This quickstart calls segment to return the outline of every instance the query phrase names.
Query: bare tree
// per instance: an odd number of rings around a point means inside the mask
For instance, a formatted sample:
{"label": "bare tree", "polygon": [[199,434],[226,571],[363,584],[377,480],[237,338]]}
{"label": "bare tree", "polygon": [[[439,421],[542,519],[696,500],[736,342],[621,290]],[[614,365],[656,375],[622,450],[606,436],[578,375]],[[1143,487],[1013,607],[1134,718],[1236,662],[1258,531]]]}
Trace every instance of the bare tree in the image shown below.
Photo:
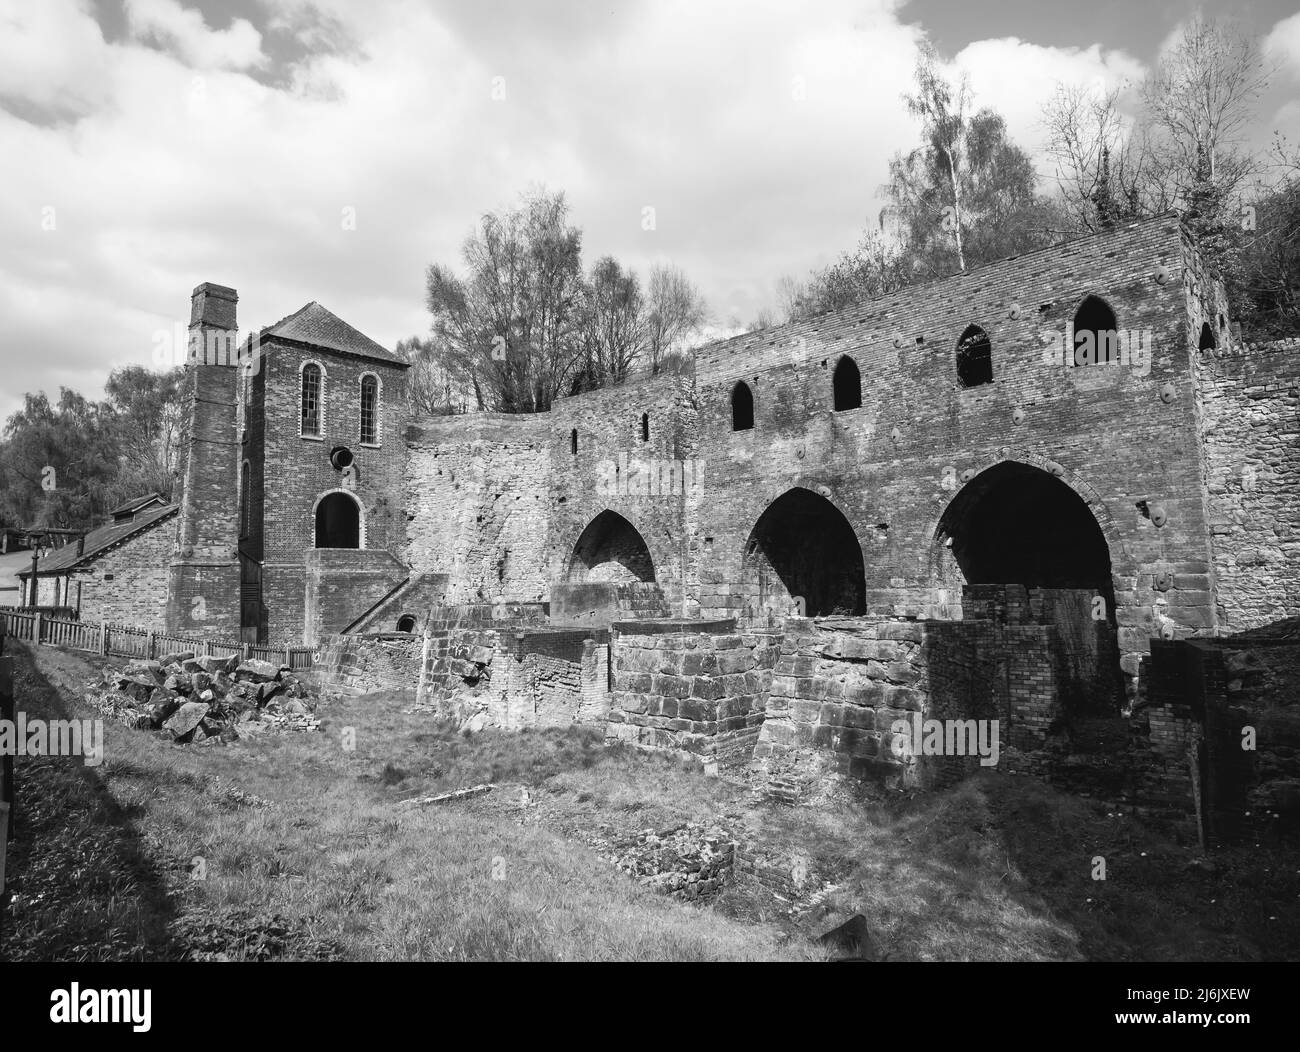
{"label": "bare tree", "polygon": [[1146,123],[1127,118],[1120,107],[1126,90],[1122,87],[1099,93],[1080,86],[1059,84],[1054,95],[1043,108],[1043,123],[1047,132],[1047,155],[1053,159],[1059,196],[1070,219],[1081,231],[1097,232],[1124,220],[1155,215],[1174,206],[1177,182],[1170,176],[1170,166],[1159,154]]}
{"label": "bare tree", "polygon": [[[915,70],[917,93],[903,95],[908,111],[922,120],[924,143],[891,166],[895,184],[899,183],[901,174],[911,174],[918,178],[900,180],[913,185],[919,182],[933,186],[939,179],[946,183],[947,200],[943,207],[952,209],[944,226],[952,235],[959,269],[966,270],[963,242],[963,208],[961,171],[964,163],[969,125],[970,88],[968,78],[964,73],[955,87],[944,78],[939,69],[937,53],[929,42],[922,42]],[[896,214],[899,210],[896,205],[885,211]]]}
{"label": "bare tree", "polygon": [[1266,86],[1272,69],[1266,64],[1254,40],[1232,24],[1198,16],[1189,21],[1171,50],[1162,56],[1140,90],[1152,123],[1165,132],[1169,148],[1180,171],[1190,174],[1205,166],[1207,179],[1223,194],[1230,194],[1250,172],[1249,160],[1238,149],[1244,130],[1254,113],[1254,103]]}
{"label": "bare tree", "polygon": [[700,330],[709,318],[708,307],[699,291],[682,270],[674,265],[657,265],[650,270],[645,304],[646,316],[646,353],[651,371],[658,372],[665,357],[684,350],[686,341]]}
{"label": "bare tree", "polygon": [[428,306],[433,318],[433,334],[440,347],[441,362],[455,380],[473,391],[478,408],[515,412],[543,412],[578,364],[582,299],[581,232],[568,225],[564,194],[538,191],[525,195],[520,205],[504,214],[487,213],[465,243],[462,255],[469,272],[461,279],[447,266],[432,264],[427,271]]}
{"label": "bare tree", "polygon": [[623,381],[648,345],[647,313],[639,281],[633,271],[623,269],[614,257],[604,256],[593,265],[585,290],[585,308],[583,328],[583,386],[596,386]]}

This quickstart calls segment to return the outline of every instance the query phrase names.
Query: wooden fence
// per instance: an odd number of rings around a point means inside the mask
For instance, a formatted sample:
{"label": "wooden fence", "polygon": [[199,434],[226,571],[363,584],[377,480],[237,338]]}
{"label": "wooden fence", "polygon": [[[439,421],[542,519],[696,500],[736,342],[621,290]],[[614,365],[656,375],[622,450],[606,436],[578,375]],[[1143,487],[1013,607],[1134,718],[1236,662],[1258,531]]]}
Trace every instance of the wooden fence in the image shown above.
{"label": "wooden fence", "polygon": [[142,659],[155,659],[166,654],[189,651],[201,656],[255,658],[286,666],[295,671],[307,670],[312,666],[315,652],[311,647],[277,646],[197,638],[134,627],[103,623],[95,624],[49,617],[38,611],[29,613],[13,610],[0,611],[5,621],[8,634],[18,640],[67,648],[108,656]]}
{"label": "wooden fence", "polygon": [[[12,829],[14,797],[14,756],[7,751],[0,754],[0,928],[5,924],[6,882],[6,860],[8,844],[13,834]],[[12,657],[0,657],[0,720],[14,721],[16,717],[12,681]],[[4,634],[0,631],[0,653],[4,645]]]}

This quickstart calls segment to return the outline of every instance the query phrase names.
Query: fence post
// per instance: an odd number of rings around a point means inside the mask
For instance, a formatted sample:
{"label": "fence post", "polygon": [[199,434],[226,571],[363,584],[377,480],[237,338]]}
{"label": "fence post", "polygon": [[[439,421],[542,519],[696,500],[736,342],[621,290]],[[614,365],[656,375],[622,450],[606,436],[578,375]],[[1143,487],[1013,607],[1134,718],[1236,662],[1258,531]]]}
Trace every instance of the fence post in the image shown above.
{"label": "fence post", "polygon": [[285,667],[292,669],[292,655],[290,645],[285,645]]}
{"label": "fence post", "polygon": [[101,656],[107,656],[108,652],[108,630],[106,621],[101,620],[100,625],[99,652]]}
{"label": "fence post", "polygon": [[43,614],[38,610],[35,615],[33,630],[33,645],[39,645],[43,640],[44,629],[43,620]]}
{"label": "fence post", "polygon": [[156,640],[154,631],[148,631],[146,638],[146,652],[145,656],[147,660],[153,660],[156,656]]}
{"label": "fence post", "polygon": [[241,661],[245,663],[250,659],[250,644],[245,642],[241,644]]}

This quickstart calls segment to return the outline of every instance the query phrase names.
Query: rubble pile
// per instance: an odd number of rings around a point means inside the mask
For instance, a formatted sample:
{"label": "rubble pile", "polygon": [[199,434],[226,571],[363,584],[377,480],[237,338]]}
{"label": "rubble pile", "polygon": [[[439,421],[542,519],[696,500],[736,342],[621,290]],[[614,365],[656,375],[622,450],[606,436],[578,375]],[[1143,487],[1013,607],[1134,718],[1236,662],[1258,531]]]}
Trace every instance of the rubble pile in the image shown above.
{"label": "rubble pile", "polygon": [[616,845],[617,851],[612,860],[617,867],[655,890],[686,900],[710,898],[722,891],[731,878],[736,846],[720,827],[688,822],[672,828],[659,831],[647,830],[630,839]]}
{"label": "rubble pile", "polygon": [[253,737],[269,729],[316,730],[320,722],[312,712],[315,704],[306,687],[287,667],[256,659],[197,657],[191,651],[166,655],[156,660],[134,660],[118,672],[106,668],[87,694],[87,701],[98,710],[131,727],[166,731],[177,743],[226,742]]}

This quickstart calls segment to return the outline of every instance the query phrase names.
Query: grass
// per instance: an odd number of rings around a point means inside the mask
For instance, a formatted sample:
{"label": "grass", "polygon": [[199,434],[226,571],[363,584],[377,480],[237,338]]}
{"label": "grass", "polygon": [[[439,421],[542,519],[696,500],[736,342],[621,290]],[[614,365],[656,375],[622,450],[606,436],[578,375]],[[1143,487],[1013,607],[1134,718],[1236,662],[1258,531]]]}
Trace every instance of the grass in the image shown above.
{"label": "grass", "polygon": [[[264,735],[232,746],[176,746],[151,733],[105,725],[106,763],[96,769],[58,758],[19,758],[19,835],[10,859],[15,891],[0,958],[20,960],[222,959],[509,960],[822,960],[815,936],[861,911],[890,960],[1288,960],[1300,940],[1300,877],[1294,850],[1273,843],[1216,853],[1211,871],[1195,863],[1197,851],[1168,832],[1027,779],[987,773],[945,792],[796,809],[764,802],[741,784],[707,776],[696,766],[602,745],[600,732],[587,729],[462,734],[423,715],[402,713],[412,696],[393,693],[324,702],[321,732]],[[807,859],[822,901],[784,902],[751,883],[734,884],[709,908],[681,905],[639,886],[608,863],[611,842],[689,821],[720,824],[743,844],[785,864]],[[100,660],[56,650],[15,648],[20,706],[46,716],[92,715],[78,698]],[[481,783],[497,786],[492,793],[446,805],[418,806],[412,800]],[[1092,879],[1097,856],[1106,859],[1106,880]]]}

